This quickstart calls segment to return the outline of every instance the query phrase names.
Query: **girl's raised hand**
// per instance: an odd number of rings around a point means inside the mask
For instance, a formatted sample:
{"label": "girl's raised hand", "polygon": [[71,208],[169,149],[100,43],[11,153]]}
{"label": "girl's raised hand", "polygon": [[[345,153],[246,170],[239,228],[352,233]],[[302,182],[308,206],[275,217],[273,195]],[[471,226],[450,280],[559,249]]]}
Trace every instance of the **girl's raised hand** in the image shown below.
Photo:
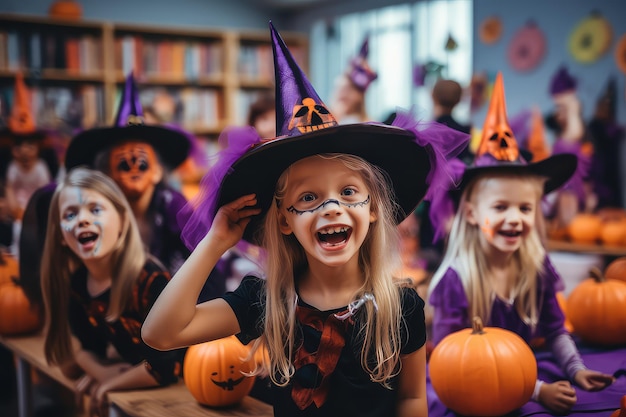
{"label": "girl's raised hand", "polygon": [[261,212],[261,208],[252,208],[258,203],[255,194],[248,194],[220,207],[213,221],[209,234],[215,241],[228,246],[228,248],[232,247],[242,238],[245,228],[251,220],[251,216],[257,215]]}

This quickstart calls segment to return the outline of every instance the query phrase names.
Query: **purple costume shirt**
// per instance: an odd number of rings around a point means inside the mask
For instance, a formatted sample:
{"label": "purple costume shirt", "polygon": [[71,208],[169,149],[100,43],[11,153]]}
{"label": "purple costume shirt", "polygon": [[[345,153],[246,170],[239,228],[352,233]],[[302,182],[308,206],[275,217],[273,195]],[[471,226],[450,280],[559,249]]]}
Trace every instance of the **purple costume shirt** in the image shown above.
{"label": "purple costume shirt", "polygon": [[[558,304],[556,293],[564,289],[564,284],[547,257],[544,263],[544,271],[539,274],[538,296],[539,308],[539,322],[533,332],[531,326],[523,321],[512,304],[498,297],[494,298],[490,320],[486,326],[503,328],[515,332],[528,343],[533,339],[541,337],[546,339],[548,345],[555,336],[567,332],[564,328],[564,316]],[[429,300],[430,304],[434,307],[432,338],[435,345],[450,333],[466,328],[472,328],[471,321],[468,315],[468,300],[459,276],[453,268],[449,268],[431,294]]]}

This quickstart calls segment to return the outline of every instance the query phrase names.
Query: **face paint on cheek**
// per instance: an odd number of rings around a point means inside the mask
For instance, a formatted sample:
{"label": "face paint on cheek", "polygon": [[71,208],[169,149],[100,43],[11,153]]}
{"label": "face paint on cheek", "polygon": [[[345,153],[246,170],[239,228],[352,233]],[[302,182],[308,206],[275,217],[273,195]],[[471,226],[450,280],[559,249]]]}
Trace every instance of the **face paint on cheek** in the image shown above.
{"label": "face paint on cheek", "polygon": [[495,234],[495,230],[490,225],[489,219],[487,218],[486,218],[482,227],[481,225],[481,230],[485,236],[486,236],[488,241],[491,242],[493,239]]}
{"label": "face paint on cheek", "polygon": [[69,233],[72,231],[72,227],[71,225],[67,223],[62,221],[61,223],[61,227],[64,232]]}
{"label": "face paint on cheek", "polygon": [[102,242],[104,238],[104,229],[99,221],[95,221],[97,222],[94,222],[94,226],[96,226],[100,231],[99,235],[100,235],[97,245],[94,249],[94,254],[98,254],[101,247]]}

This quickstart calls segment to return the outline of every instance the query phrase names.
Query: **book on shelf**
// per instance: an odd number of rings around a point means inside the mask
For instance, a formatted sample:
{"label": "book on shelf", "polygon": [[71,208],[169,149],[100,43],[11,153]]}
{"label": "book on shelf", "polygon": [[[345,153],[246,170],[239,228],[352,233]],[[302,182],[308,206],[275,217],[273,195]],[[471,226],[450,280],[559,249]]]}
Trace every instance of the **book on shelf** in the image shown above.
{"label": "book on shelf", "polygon": [[142,38],[141,36],[125,35],[115,39],[115,68],[125,74],[133,70],[137,78],[156,76],[169,76],[175,79],[193,81],[201,78],[221,75],[223,68],[223,56],[222,45],[216,41],[200,42],[200,41]]}
{"label": "book on shelf", "polygon": [[91,34],[72,35],[57,31],[42,30],[27,32],[12,29],[8,31],[0,31],[0,69],[10,70],[27,69],[33,70],[48,69],[62,69],[76,73],[88,73],[101,70],[103,66],[102,52],[103,50],[101,41]]}

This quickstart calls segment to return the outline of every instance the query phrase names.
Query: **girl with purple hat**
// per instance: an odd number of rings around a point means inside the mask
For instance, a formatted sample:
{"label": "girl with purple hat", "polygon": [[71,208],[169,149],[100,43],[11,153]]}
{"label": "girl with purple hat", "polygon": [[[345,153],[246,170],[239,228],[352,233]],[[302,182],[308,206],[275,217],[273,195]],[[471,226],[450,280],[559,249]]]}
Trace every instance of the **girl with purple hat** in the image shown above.
{"label": "girl with purple hat", "polygon": [[[396,127],[375,123],[339,125],[316,93],[271,25],[276,73],[277,127],[278,137],[262,141],[251,127],[225,131],[230,143],[202,184],[210,191],[197,202],[196,210],[182,232],[195,250],[159,298],[141,330],[146,343],[159,349],[170,349],[236,334],[244,344],[253,341],[253,352],[263,342],[271,358],[265,366],[271,380],[275,416],[426,416],[425,347],[424,302],[413,289],[403,287],[394,280],[393,273],[400,265],[398,224],[415,209],[427,190],[426,182],[434,172],[445,168],[446,157],[453,151],[443,149],[446,143],[465,143],[451,136],[459,134],[442,125],[426,129],[404,114],[396,118]],[[196,305],[195,301],[208,272],[226,250],[243,238],[246,242],[263,246],[266,278],[246,276],[238,288],[219,299]]]}
{"label": "girl with purple hat", "polygon": [[[576,172],[577,160],[573,154],[559,154],[535,163],[527,163],[521,155],[507,120],[502,75],[498,74],[483,131],[483,138],[472,165],[466,168],[459,179],[460,187],[456,195],[456,213],[451,222],[445,255],[430,284],[428,301],[433,307],[433,341],[435,345],[449,334],[471,326],[472,318],[477,316],[490,326],[504,328],[514,332],[530,344],[532,339],[545,338],[565,376],[562,380],[537,382],[533,398],[552,412],[567,412],[575,405],[577,397],[571,381],[587,392],[601,390],[615,381],[612,375],[588,369],[584,364],[573,340],[564,327],[564,316],[557,303],[556,294],[563,286],[561,278],[549,261],[542,239],[544,231],[541,201],[543,195],[562,186]],[[448,415],[439,406],[434,395],[429,398],[431,416]],[[443,205],[434,202],[432,209],[441,212]]]}

